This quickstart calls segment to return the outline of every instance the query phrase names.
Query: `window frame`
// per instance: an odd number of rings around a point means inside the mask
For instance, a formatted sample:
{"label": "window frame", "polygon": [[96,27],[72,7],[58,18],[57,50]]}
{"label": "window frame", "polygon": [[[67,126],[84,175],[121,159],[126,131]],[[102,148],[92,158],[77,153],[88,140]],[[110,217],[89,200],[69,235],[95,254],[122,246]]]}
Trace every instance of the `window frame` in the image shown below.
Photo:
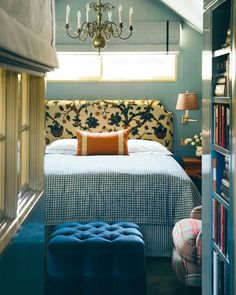
{"label": "window frame", "polygon": [[[133,82],[142,83],[149,82],[153,83],[162,82],[177,82],[178,53],[174,52],[167,54],[162,53],[158,52],[112,52],[104,53],[99,57],[97,53],[85,52],[58,52],[58,57],[60,60],[60,55],[71,55],[69,54],[75,55],[77,54],[83,56],[95,56],[101,61],[100,70],[100,76],[96,77],[84,77],[72,79],[52,79],[51,76],[54,73],[48,73],[47,78],[47,82],[52,83],[82,83],[86,82],[113,83],[128,83]],[[173,75],[168,77],[162,76],[158,76],[150,78],[136,78],[116,79],[118,78],[110,79],[105,79],[103,76],[105,70],[104,67],[103,58],[106,58],[106,56],[119,55],[145,55],[145,54],[149,56],[153,55],[160,56],[170,56],[174,57],[173,64]]]}
{"label": "window frame", "polygon": [[28,189],[29,181],[29,138],[30,134],[29,117],[30,105],[29,94],[29,90],[28,75],[24,74],[19,74],[20,89],[19,106],[19,127],[18,138],[19,146],[18,144],[19,161],[19,165],[18,186],[19,192],[25,191]]}
{"label": "window frame", "polygon": [[[1,177],[3,174],[3,180],[0,184],[0,189],[3,208],[0,218],[0,253],[1,253],[34,206],[43,195],[44,183],[44,171],[43,167],[44,157],[44,112],[45,84],[44,77],[22,74],[23,79],[19,79],[19,73],[8,70],[0,69],[0,83],[2,87],[0,95],[0,105],[6,106],[0,110],[0,114],[4,115],[0,119],[0,132],[3,132],[5,127],[4,142],[4,149],[0,149],[0,164],[5,167],[0,173]],[[18,140],[22,132],[29,132],[28,173],[28,185],[19,186],[18,153]],[[29,121],[29,127],[22,120],[25,115],[26,122]],[[1,160],[4,156],[6,165],[2,165]],[[21,103],[24,104],[24,112],[21,107]]]}
{"label": "window frame", "polygon": [[5,89],[4,84],[5,86],[5,73],[1,68],[0,70],[0,218],[2,218],[4,213],[5,202],[4,198],[5,184],[5,144],[6,140],[5,131],[6,133],[5,114],[6,104]]}

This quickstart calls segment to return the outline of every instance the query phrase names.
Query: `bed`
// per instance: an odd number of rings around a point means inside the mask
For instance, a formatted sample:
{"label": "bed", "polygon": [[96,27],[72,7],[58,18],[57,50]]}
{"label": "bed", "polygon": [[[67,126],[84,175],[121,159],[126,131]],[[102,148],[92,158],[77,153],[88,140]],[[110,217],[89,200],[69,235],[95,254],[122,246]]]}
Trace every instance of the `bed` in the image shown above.
{"label": "bed", "polygon": [[[172,248],[171,232],[174,223],[179,220],[188,216],[192,208],[200,204],[201,199],[196,187],[181,167],[175,160],[171,153],[173,133],[172,114],[166,110],[160,100],[124,100],[120,101],[108,100],[91,101],[77,100],[71,100],[60,101],[46,101],[46,140],[48,144],[45,156],[45,202],[46,210],[45,223],[48,228],[61,222],[74,221],[85,222],[95,220],[110,222],[123,220],[134,222],[140,225],[146,245],[146,256],[170,256]],[[117,155],[75,156],[77,143],[76,134],[76,129],[94,132],[116,131],[128,127],[130,128],[130,138],[128,142],[129,156]]]}

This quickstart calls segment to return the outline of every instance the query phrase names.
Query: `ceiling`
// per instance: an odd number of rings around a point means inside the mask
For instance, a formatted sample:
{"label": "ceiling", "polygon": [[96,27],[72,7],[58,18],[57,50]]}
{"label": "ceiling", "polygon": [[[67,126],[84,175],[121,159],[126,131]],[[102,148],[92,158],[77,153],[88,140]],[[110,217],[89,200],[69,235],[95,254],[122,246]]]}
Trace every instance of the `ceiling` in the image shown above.
{"label": "ceiling", "polygon": [[186,21],[197,30],[200,32],[204,31],[203,30],[203,0],[160,0],[182,17]]}

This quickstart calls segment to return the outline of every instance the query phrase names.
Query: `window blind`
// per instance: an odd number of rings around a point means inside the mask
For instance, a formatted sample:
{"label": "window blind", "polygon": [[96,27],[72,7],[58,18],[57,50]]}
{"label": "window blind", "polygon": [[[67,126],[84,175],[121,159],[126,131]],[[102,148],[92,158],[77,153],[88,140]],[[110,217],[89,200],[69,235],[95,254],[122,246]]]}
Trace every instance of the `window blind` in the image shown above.
{"label": "window blind", "polygon": [[[166,52],[168,47],[168,52],[179,52],[180,36],[180,23],[177,21],[168,21],[168,32],[167,29],[167,21],[160,21],[144,22],[140,21],[138,22],[134,22],[134,27],[135,31],[130,39],[124,41],[119,39],[111,38],[106,47],[103,51],[112,52]],[[72,39],[66,36],[66,32],[62,29],[64,24],[61,21],[57,22],[56,35],[57,35],[56,46],[58,51],[71,51],[94,52],[92,45],[92,41],[90,37],[84,42],[77,39]],[[76,29],[76,23],[71,23],[72,31]]]}
{"label": "window blind", "polygon": [[46,72],[58,66],[55,48],[54,11],[54,0],[39,0],[35,1],[31,0],[9,0],[7,1],[0,1],[0,17],[1,21],[0,40],[0,65],[20,69],[32,70],[42,72]]}

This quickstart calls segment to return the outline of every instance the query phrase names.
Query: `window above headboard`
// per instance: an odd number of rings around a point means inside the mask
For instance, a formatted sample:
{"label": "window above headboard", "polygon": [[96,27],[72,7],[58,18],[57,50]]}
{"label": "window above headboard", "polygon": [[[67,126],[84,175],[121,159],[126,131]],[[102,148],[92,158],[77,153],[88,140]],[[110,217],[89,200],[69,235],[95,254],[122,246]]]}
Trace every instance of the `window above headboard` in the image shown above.
{"label": "window above headboard", "polygon": [[177,55],[173,53],[169,54],[145,52],[116,52],[112,53],[104,52],[100,58],[98,58],[97,53],[65,52],[58,52],[58,56],[60,67],[56,70],[47,74],[47,78],[48,82],[128,82],[133,81],[144,82],[151,81],[149,82],[165,81],[172,82],[177,80]]}

